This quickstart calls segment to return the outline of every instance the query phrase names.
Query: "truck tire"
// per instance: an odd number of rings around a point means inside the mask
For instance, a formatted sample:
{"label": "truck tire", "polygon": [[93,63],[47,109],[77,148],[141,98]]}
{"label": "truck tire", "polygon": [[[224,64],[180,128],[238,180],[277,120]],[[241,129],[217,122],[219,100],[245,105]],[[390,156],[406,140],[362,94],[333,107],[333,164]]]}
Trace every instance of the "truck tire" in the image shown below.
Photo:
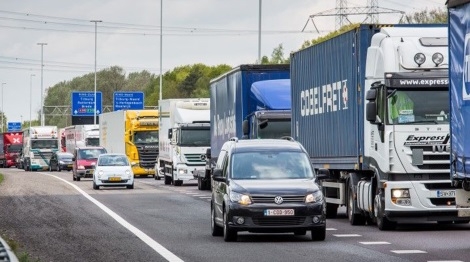
{"label": "truck tire", "polygon": [[358,209],[356,199],[355,201],[354,196],[353,185],[350,184],[348,192],[348,198],[347,211],[348,219],[351,225],[365,225],[366,221],[364,214],[358,213]]}
{"label": "truck tire", "polygon": [[205,190],[204,186],[204,182],[202,181],[202,177],[198,176],[198,190]]}
{"label": "truck tire", "polygon": [[391,222],[393,221],[388,220],[384,213],[384,204],[382,200],[381,199],[381,194],[382,193],[378,192],[375,197],[374,200],[374,212],[376,219],[376,223],[379,230],[384,231],[392,230],[396,228],[396,222]]}
{"label": "truck tire", "polygon": [[164,178],[164,184],[166,185],[170,185],[171,183],[171,178],[167,175],[165,173]]}

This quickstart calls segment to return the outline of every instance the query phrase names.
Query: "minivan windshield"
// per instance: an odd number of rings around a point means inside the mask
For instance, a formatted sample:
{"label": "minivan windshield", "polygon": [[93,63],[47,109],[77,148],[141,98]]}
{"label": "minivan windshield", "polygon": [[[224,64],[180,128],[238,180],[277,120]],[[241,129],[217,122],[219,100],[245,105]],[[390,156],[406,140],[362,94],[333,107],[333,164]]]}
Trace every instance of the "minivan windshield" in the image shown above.
{"label": "minivan windshield", "polygon": [[300,179],[313,178],[314,174],[308,158],[306,154],[302,152],[271,152],[246,152],[234,153],[232,157],[230,177],[235,180],[240,179],[266,179],[270,180],[277,179]]}

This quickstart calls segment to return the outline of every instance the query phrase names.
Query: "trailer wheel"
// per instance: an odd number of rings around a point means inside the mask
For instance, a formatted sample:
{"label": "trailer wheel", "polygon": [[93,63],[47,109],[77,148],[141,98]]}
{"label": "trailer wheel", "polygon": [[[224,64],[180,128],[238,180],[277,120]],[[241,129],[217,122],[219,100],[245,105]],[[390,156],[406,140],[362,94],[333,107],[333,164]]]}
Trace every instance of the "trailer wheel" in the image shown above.
{"label": "trailer wheel", "polygon": [[365,225],[366,220],[363,214],[357,212],[358,209],[357,204],[354,198],[354,193],[352,185],[350,183],[349,189],[347,211],[348,218],[351,225]]}
{"label": "trailer wheel", "polygon": [[166,185],[170,185],[171,183],[171,178],[165,174],[164,177],[164,184]]}

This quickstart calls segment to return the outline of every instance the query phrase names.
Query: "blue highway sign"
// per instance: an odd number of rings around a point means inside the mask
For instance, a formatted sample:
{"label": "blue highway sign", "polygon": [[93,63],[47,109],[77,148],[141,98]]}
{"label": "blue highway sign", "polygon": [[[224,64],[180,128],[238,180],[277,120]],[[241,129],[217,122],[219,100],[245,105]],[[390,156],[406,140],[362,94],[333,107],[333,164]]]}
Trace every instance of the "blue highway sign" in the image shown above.
{"label": "blue highway sign", "polygon": [[[93,92],[72,92],[72,116],[94,116],[93,112],[95,107],[94,101],[95,93]],[[96,115],[99,115],[102,111],[102,92],[96,92]]]}
{"label": "blue highway sign", "polygon": [[140,110],[144,109],[144,93],[142,92],[114,92],[113,111],[124,110]]}
{"label": "blue highway sign", "polygon": [[19,131],[21,131],[21,122],[8,122],[7,125],[8,132]]}

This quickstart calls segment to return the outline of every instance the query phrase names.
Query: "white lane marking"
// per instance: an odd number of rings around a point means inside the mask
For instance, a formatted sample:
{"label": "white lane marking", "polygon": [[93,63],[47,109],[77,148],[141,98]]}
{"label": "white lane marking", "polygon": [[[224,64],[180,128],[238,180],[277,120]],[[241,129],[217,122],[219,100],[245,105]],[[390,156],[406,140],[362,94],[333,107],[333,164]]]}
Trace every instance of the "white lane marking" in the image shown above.
{"label": "white lane marking", "polygon": [[391,252],[398,254],[414,254],[427,253],[426,251],[418,250],[391,250]]}
{"label": "white lane marking", "polygon": [[355,234],[333,234],[333,236],[340,237],[360,237],[363,235]]}
{"label": "white lane marking", "polygon": [[61,180],[66,183],[70,185],[96,205],[109,215],[124,227],[130,231],[158,253],[169,261],[182,262],[184,261],[178,257],[170,251],[154,240],[147,235],[143,232],[132,225],[106,206],[92,197],[80,188],[72,183],[64,179],[51,174],[43,173],[39,174],[44,174],[55,178]]}
{"label": "white lane marking", "polygon": [[426,261],[429,262],[464,262],[460,260],[433,260],[431,261]]}
{"label": "white lane marking", "polygon": [[326,228],[327,231],[335,231],[338,229],[334,228]]}
{"label": "white lane marking", "polygon": [[391,244],[391,243],[383,241],[377,241],[373,242],[358,242],[365,245],[382,245]]}
{"label": "white lane marking", "polygon": [[198,198],[205,199],[210,199],[213,197],[209,196],[201,196]]}

